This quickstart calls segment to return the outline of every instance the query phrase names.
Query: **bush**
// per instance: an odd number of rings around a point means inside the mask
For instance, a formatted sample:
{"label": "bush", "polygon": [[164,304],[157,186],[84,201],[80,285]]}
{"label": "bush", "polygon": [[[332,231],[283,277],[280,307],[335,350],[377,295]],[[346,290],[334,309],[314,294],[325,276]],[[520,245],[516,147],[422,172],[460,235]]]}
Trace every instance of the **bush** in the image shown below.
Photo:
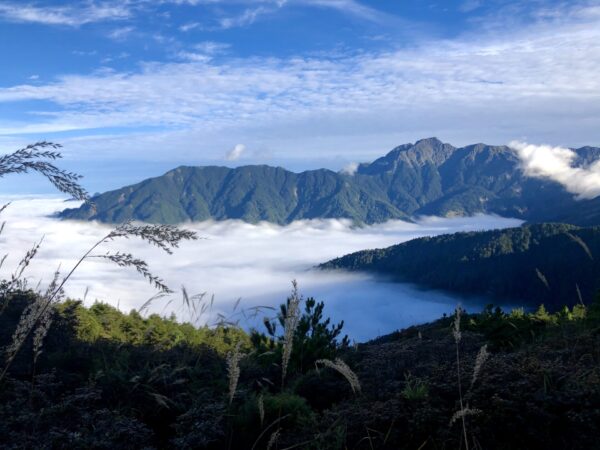
{"label": "bush", "polygon": [[405,373],[405,383],[404,387],[401,392],[403,397],[409,400],[414,401],[418,401],[423,400],[428,397],[429,393],[429,388],[425,381],[421,379],[416,377],[409,373]]}

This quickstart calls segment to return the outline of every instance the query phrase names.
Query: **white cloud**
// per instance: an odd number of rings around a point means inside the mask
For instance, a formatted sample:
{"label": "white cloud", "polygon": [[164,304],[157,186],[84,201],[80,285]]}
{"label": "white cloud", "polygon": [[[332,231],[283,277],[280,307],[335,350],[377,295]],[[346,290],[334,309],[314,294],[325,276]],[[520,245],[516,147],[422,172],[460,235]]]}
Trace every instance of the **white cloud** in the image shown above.
{"label": "white cloud", "polygon": [[[103,1],[91,0],[76,6],[39,6],[34,3],[25,3],[7,2],[0,5],[0,17],[8,21],[24,23],[37,23],[47,25],[59,25],[76,27],[90,23],[128,19],[143,12],[152,11],[158,5],[167,4],[197,6],[202,5],[230,5],[246,7],[238,14],[219,18],[217,20],[221,29],[226,29],[251,25],[261,16],[276,12],[285,6],[295,5],[302,6],[330,8],[368,20],[380,20],[384,15],[376,10],[362,4],[355,0],[263,0],[256,2],[245,0],[162,0],[158,1],[140,0],[130,0],[123,2],[111,0]],[[179,30],[186,33],[201,26],[197,21],[180,25]],[[256,3],[260,6],[247,7]]]}
{"label": "white cloud", "polygon": [[117,3],[103,3],[87,2],[82,6],[38,6],[28,3],[17,3],[7,2],[0,4],[0,18],[10,21],[19,22],[38,23],[48,25],[62,25],[75,27],[94,22],[109,21],[126,19],[130,17],[130,11],[124,5]]}
{"label": "white cloud", "polygon": [[201,24],[197,22],[191,22],[193,23],[188,23],[180,26],[179,29],[179,30],[183,32],[187,32],[197,28],[200,27]]}
{"label": "white cloud", "polygon": [[245,151],[247,147],[243,144],[236,144],[233,149],[232,149],[225,155],[225,159],[229,161],[235,161],[239,159]]}
{"label": "white cloud", "polygon": [[190,52],[184,51],[179,51],[176,56],[181,60],[195,62],[209,62],[211,58],[212,57],[208,55],[203,53]]}
{"label": "white cloud", "polygon": [[[206,141],[206,147],[221,148],[223,143],[214,136],[227,136],[253,146],[284,149],[311,153],[361,151],[362,155],[345,157],[351,161],[383,151],[402,135],[411,141],[424,136],[437,135],[456,144],[485,140],[501,142],[527,135],[529,139],[551,141],[565,135],[577,137],[579,143],[595,139],[600,118],[600,29],[600,18],[581,9],[577,18],[570,21],[517,29],[501,35],[483,35],[451,41],[437,41],[386,52],[329,56],[276,58],[258,57],[208,59],[203,50],[178,54],[186,61],[178,63],[146,63],[137,71],[65,75],[51,82],[0,87],[0,102],[43,100],[53,103],[46,112],[39,109],[24,123],[0,121],[0,133],[7,134],[128,127],[157,127],[167,131],[152,136],[153,141],[163,141],[168,134],[177,132],[183,147],[194,148]],[[204,50],[221,51],[219,47],[203,42]],[[207,137],[215,138],[212,146]]]}
{"label": "white cloud", "polygon": [[269,7],[262,6],[257,7],[245,9],[242,13],[234,16],[224,17],[218,20],[220,28],[227,30],[231,28],[248,26],[254,23],[257,19],[259,17],[266,14],[272,13],[278,9]]}
{"label": "white cloud", "polygon": [[355,162],[351,162],[342,169],[341,172],[348,175],[353,176],[356,172],[358,170],[359,164]]}
{"label": "white cloud", "polygon": [[179,51],[176,56],[181,60],[199,63],[200,62],[207,63],[211,60],[213,56],[226,52],[230,45],[230,44],[212,41],[205,41],[192,45],[193,51]]}
{"label": "white cloud", "polygon": [[55,83],[38,86],[23,85],[0,89],[0,102],[38,99],[52,101],[65,108],[64,117],[74,110],[81,121],[93,115],[95,109],[103,110],[102,117],[112,125],[177,123],[183,125],[200,119],[204,122],[255,120],[256,116],[273,117],[292,114],[372,111],[434,108],[445,107],[452,103],[459,107],[487,103],[486,108],[513,106],[527,98],[529,104],[542,103],[546,100],[578,100],[593,104],[600,96],[600,79],[594,75],[600,67],[600,27],[534,36],[518,36],[513,42],[463,43],[437,43],[429,47],[330,60],[297,57],[285,60],[253,58],[206,64],[153,63],[144,65],[141,72],[63,76]]}
{"label": "white cloud", "polygon": [[[263,0],[259,6],[247,8],[239,14],[231,16],[223,17],[218,21],[220,28],[227,29],[252,25],[259,17],[275,13],[285,7],[311,7],[333,9],[344,14],[354,16],[363,20],[377,22],[381,22],[392,19],[391,17],[373,8],[367,6],[355,0]],[[247,4],[252,2],[236,1],[226,2],[227,3]]]}
{"label": "white cloud", "polygon": [[[486,216],[473,218],[453,219],[425,218],[417,224],[394,221],[372,227],[352,228],[350,221],[338,220],[302,221],[283,226],[264,223],[255,225],[234,221],[185,224],[206,239],[184,244],[170,258],[154,248],[134,239],[114,242],[98,250],[101,255],[107,250],[129,252],[147,261],[152,271],[163,278],[174,290],[185,284],[190,293],[208,292],[215,295],[215,312],[229,314],[234,303],[240,296],[244,307],[259,305],[276,306],[287,297],[292,279],[298,279],[302,293],[326,301],[327,311],[337,320],[346,319],[347,329],[357,338],[366,338],[420,321],[426,321],[452,311],[458,300],[452,297],[418,290],[405,285],[377,282],[368,276],[336,273],[320,273],[310,270],[316,264],[350,252],[368,248],[385,247],[414,237],[458,231],[476,230],[519,225],[519,221]],[[87,222],[63,222],[47,217],[53,212],[68,206],[61,199],[1,198],[0,205],[11,199],[12,203],[1,215],[7,224],[0,238],[4,253],[10,254],[2,267],[1,277],[8,277],[24,252],[44,234],[44,241],[39,253],[28,268],[26,273],[34,287],[42,279],[42,285],[48,282],[54,270],[60,265],[63,271],[69,270],[78,258],[109,230],[108,226]],[[119,268],[99,260],[87,260],[66,287],[67,295],[79,299],[89,287],[88,302],[98,299],[107,301],[125,311],[139,307],[156,292],[133,270]],[[172,311],[185,318],[176,301],[166,310],[167,299],[153,305],[153,311],[168,314]]]}
{"label": "white cloud", "polygon": [[194,44],[194,48],[199,51],[210,55],[224,52],[229,49],[231,45],[227,43],[212,41],[205,41]]}
{"label": "white cloud", "polygon": [[80,56],[93,56],[97,54],[98,53],[96,50],[88,51],[74,50],[71,52],[73,55]]}
{"label": "white cloud", "polygon": [[310,6],[315,6],[317,7],[334,9],[346,14],[352,15],[362,19],[376,22],[380,22],[389,18],[387,15],[375,9],[365,5],[355,0],[290,0],[291,5],[295,3]]}
{"label": "white cloud", "polygon": [[120,27],[113,30],[109,32],[107,36],[111,39],[118,41],[121,41],[125,39],[132,33],[136,30],[133,26],[126,26],[124,27]]}
{"label": "white cloud", "polygon": [[544,145],[535,145],[514,141],[508,145],[514,149],[521,160],[523,170],[526,176],[549,179],[564,185],[567,191],[576,194],[576,198],[583,199],[591,199],[600,195],[600,159],[585,167],[574,167],[574,162],[578,155],[572,150],[567,148]]}

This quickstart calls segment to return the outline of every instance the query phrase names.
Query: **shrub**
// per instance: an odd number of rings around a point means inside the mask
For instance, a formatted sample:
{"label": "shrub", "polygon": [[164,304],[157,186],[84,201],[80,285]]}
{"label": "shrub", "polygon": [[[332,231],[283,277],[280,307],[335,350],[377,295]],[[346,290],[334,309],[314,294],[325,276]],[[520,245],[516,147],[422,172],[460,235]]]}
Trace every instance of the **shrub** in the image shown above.
{"label": "shrub", "polygon": [[429,394],[429,390],[428,386],[425,381],[421,379],[416,377],[410,373],[405,373],[405,383],[404,387],[401,392],[402,396],[408,400],[413,401],[419,401],[427,398]]}
{"label": "shrub", "polygon": [[[349,346],[349,340],[347,335],[340,339],[341,333],[344,325],[343,321],[335,325],[331,325],[331,319],[323,317],[324,303],[318,302],[310,296],[304,303],[304,310],[298,321],[293,337],[292,350],[289,361],[290,372],[297,373],[302,373],[313,368],[316,361],[322,359],[334,359],[339,349]],[[269,365],[281,361],[282,349],[285,338],[285,333],[279,334],[278,325],[285,331],[285,322],[291,297],[285,304],[280,305],[280,311],[275,320],[265,320],[266,335],[255,330],[251,334],[251,341],[258,353],[269,357],[263,358],[264,364]]]}

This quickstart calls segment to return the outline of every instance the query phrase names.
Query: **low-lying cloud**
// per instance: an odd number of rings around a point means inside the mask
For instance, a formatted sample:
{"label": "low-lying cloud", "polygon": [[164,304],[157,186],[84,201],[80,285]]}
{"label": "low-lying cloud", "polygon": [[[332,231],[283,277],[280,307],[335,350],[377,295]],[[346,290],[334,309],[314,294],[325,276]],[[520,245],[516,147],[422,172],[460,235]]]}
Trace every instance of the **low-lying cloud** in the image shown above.
{"label": "low-lying cloud", "polygon": [[532,177],[550,179],[563,185],[567,191],[576,194],[577,199],[591,199],[600,195],[600,159],[584,167],[575,167],[574,163],[578,155],[572,150],[567,148],[544,145],[535,145],[514,141],[508,145],[514,149],[521,160],[523,170],[526,175]]}
{"label": "low-lying cloud", "polygon": [[[478,230],[519,225],[520,221],[490,216],[479,216],[471,218],[423,218],[417,223],[394,221],[356,229],[347,220],[324,220],[298,221],[286,226],[263,223],[255,225],[238,221],[202,222],[184,225],[205,238],[195,242],[186,243],[171,256],[134,239],[114,242],[98,250],[100,254],[108,250],[129,252],[146,260],[153,271],[175,291],[184,285],[191,294],[207,292],[207,297],[215,296],[212,318],[219,312],[229,317],[237,300],[241,298],[240,309],[261,305],[273,307],[284,301],[290,291],[292,279],[298,279],[302,294],[326,301],[326,313],[336,320],[345,320],[347,332],[355,339],[366,339],[418,322],[424,322],[451,310],[460,299],[439,293],[422,291],[410,286],[377,281],[368,275],[312,271],[316,264],[344,254],[362,249],[384,247],[419,236],[467,230]],[[26,250],[44,235],[44,240],[39,253],[27,271],[31,286],[47,283],[58,266],[65,273],[84,252],[109,230],[110,226],[88,222],[65,222],[50,218],[50,214],[67,206],[61,198],[23,198],[11,198],[12,204],[2,214],[6,227],[0,238],[4,253],[9,255],[2,269],[1,277],[8,277]],[[156,291],[132,269],[123,269],[102,261],[93,259],[85,262],[66,286],[67,295],[82,299],[87,289],[87,304],[97,299],[113,304],[124,311],[141,307]],[[177,295],[172,303],[163,297],[153,304],[150,311],[165,314],[174,313],[186,320],[188,311],[182,308]]]}

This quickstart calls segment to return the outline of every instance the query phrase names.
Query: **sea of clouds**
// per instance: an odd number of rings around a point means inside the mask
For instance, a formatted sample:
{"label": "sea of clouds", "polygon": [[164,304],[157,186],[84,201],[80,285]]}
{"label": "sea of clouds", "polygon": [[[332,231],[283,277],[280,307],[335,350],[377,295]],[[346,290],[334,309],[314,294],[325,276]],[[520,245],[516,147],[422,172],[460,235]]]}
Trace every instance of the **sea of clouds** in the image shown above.
{"label": "sea of clouds", "polygon": [[[147,261],[152,271],[163,279],[177,293],[173,296],[155,299],[148,311],[164,314],[174,313],[183,320],[189,319],[189,310],[182,304],[181,285],[191,294],[207,293],[205,299],[214,298],[213,306],[200,319],[201,323],[212,323],[219,314],[239,320],[246,326],[258,325],[261,320],[248,317],[253,306],[278,306],[290,293],[292,279],[298,280],[301,294],[326,301],[326,313],[337,321],[345,320],[345,330],[353,339],[364,340],[413,324],[430,320],[452,310],[460,302],[477,307],[477,303],[436,292],[422,290],[410,285],[392,283],[376,279],[369,275],[317,271],[312,268],[319,263],[358,250],[384,247],[421,236],[471,230],[480,230],[516,226],[520,224],[518,220],[482,215],[469,218],[421,218],[415,223],[398,221],[358,228],[345,220],[324,220],[298,221],[286,226],[263,223],[255,225],[238,221],[204,222],[183,225],[198,232],[201,240],[185,243],[171,256],[136,239],[114,241],[99,248],[96,255],[111,251],[129,252]],[[50,215],[72,205],[57,197],[0,197],[2,204],[11,202],[0,218],[7,223],[0,237],[1,252],[8,255],[0,274],[3,279],[9,277],[25,252],[43,238],[39,252],[26,272],[31,287],[47,285],[57,267],[66,274],[81,255],[110,230],[110,226],[97,223],[60,221]],[[90,259],[81,266],[66,286],[67,296],[84,299],[89,304],[97,300],[107,302],[125,311],[141,306],[157,292],[133,269],[120,268],[104,260]],[[265,310],[263,315],[273,315],[273,311]]]}

